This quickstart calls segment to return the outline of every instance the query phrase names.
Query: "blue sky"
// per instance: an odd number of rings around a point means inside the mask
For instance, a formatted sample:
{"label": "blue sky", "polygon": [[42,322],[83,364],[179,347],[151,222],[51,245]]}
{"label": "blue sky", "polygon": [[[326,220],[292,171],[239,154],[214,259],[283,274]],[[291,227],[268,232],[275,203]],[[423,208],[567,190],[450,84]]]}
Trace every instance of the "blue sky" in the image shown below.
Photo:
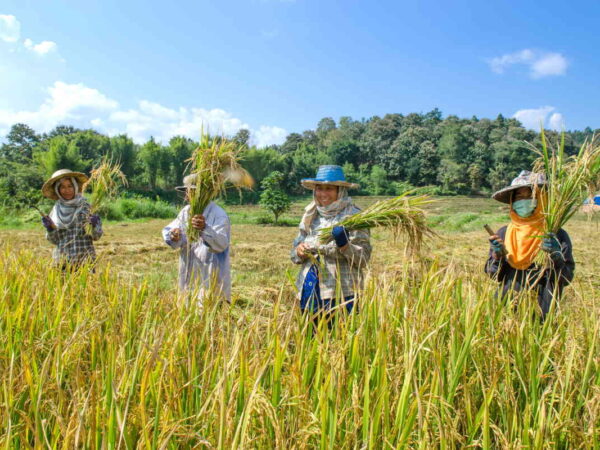
{"label": "blue sky", "polygon": [[321,117],[351,116],[356,119],[391,113],[426,112],[436,107],[446,115],[494,117],[499,113],[519,118],[526,126],[537,127],[542,119],[547,127],[573,129],[600,128],[600,97],[597,20],[600,15],[600,2],[560,2],[390,1],[260,0],[175,2],[143,1],[65,1],[4,0],[0,10],[0,137],[16,122],[26,122],[39,131],[47,131],[59,123],[94,128],[109,134],[126,132],[139,142],[152,135],[164,141],[176,133],[197,137],[203,123],[216,131],[231,134],[241,127],[250,129],[255,144],[281,143],[289,132],[314,128]]}

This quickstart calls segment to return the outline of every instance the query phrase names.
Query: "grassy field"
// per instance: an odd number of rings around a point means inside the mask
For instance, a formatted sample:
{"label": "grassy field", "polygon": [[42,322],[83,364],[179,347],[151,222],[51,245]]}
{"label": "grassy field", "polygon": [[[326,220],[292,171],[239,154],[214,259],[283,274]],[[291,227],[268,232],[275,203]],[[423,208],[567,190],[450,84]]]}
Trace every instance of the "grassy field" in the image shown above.
{"label": "grassy field", "polygon": [[[296,309],[292,282],[297,270],[288,258],[296,228],[257,225],[258,207],[227,206],[232,222],[233,305],[207,304],[202,316],[176,297],[177,254],[162,243],[160,231],[168,221],[109,223],[98,246],[99,270],[65,279],[49,267],[51,247],[44,239],[42,227],[0,230],[3,257],[0,264],[3,298],[0,309],[0,443],[6,447],[99,448],[400,448],[404,447],[559,448],[600,448],[600,253],[597,249],[598,222],[581,214],[568,224],[577,264],[575,283],[567,289],[558,310],[542,325],[534,317],[535,302],[524,298],[517,309],[494,300],[495,284],[482,273],[488,246],[484,222],[496,228],[506,222],[506,208],[486,198],[447,197],[430,208],[430,220],[439,234],[419,260],[406,259],[401,241],[393,243],[385,230],[372,231],[373,259],[359,314],[339,321],[332,331],[321,330],[313,337]],[[284,219],[297,223],[304,205],[298,201]],[[365,206],[374,199],[357,198],[358,205]]]}

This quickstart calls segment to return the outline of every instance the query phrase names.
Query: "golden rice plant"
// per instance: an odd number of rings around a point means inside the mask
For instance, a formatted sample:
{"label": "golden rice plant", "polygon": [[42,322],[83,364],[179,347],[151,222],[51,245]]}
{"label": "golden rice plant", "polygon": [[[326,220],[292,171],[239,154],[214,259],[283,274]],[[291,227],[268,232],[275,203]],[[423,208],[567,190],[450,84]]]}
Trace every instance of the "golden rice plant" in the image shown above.
{"label": "golden rice plant", "polygon": [[[427,224],[425,211],[421,208],[436,201],[426,195],[413,196],[411,191],[393,198],[377,202],[360,212],[345,218],[337,225],[343,226],[348,230],[362,230],[377,227],[388,227],[392,229],[395,237],[404,236],[408,249],[412,251],[419,251],[425,239],[437,235]],[[331,234],[333,227],[322,228],[319,234],[319,240],[323,243],[327,243],[333,239]]]}
{"label": "golden rice plant", "polygon": [[[244,304],[224,304],[208,298],[202,313],[146,277],[134,284],[116,275],[110,267],[85,268],[68,276],[54,268],[49,269],[37,251],[17,252],[8,241],[0,251],[0,283],[3,287],[0,315],[0,443],[3,448],[162,448],[269,449],[273,448],[324,449],[353,448],[598,448],[600,444],[600,359],[600,321],[585,308],[571,308],[571,314],[555,315],[556,301],[544,325],[532,319],[536,302],[521,301],[516,307],[495,297],[495,287],[481,271],[451,263],[404,261],[393,273],[383,270],[366,282],[358,314],[340,315],[330,328],[323,320],[313,334],[311,321],[297,311],[291,293],[282,286],[271,302],[255,298]],[[592,303],[595,295],[590,282],[588,298],[573,289],[578,304]]]}
{"label": "golden rice plant", "polygon": [[127,186],[127,180],[121,169],[121,165],[112,161],[109,157],[105,156],[99,165],[91,171],[91,175],[88,181],[83,185],[82,192],[91,191],[89,195],[91,213],[96,213],[102,205],[116,197],[120,186]]}
{"label": "golden rice plant", "polygon": [[565,136],[563,132],[560,141],[556,147],[548,144],[544,130],[541,129],[541,150],[536,150],[539,156],[534,166],[535,171],[545,174],[548,184],[540,188],[544,195],[543,210],[545,221],[545,233],[555,233],[567,223],[580,208],[584,199],[588,196],[592,196],[594,192],[598,187],[600,182],[600,148],[595,139],[586,140],[581,147],[577,155],[570,156],[565,153]]}
{"label": "golden rice plant", "polygon": [[188,195],[190,206],[188,225],[188,234],[191,242],[198,239],[198,231],[192,227],[191,220],[195,215],[202,214],[207,205],[224,191],[228,183],[238,188],[244,188],[251,189],[254,183],[252,176],[244,169],[239,164],[240,153],[242,149],[238,144],[225,138],[211,137],[203,132],[199,144],[188,161],[191,167],[190,173],[196,175],[195,188]]}

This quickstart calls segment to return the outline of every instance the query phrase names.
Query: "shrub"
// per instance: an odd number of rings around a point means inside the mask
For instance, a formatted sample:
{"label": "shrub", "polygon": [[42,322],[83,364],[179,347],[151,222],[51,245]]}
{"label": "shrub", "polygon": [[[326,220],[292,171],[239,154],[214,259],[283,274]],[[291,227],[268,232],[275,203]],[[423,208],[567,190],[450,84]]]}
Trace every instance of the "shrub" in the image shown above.
{"label": "shrub", "polygon": [[104,218],[110,220],[119,220],[145,218],[168,218],[175,217],[178,212],[175,206],[159,199],[153,200],[141,197],[135,197],[131,198],[120,198],[115,201],[101,207],[99,213]]}

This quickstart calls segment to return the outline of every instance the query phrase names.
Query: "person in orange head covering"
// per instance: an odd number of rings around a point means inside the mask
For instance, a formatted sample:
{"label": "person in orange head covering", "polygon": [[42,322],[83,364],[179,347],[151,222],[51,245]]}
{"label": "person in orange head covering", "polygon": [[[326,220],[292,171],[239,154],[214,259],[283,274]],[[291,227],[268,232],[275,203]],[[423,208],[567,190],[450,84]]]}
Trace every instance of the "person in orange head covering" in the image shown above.
{"label": "person in orange head covering", "polygon": [[[554,295],[560,296],[564,287],[573,280],[575,265],[572,253],[572,245],[568,233],[561,228],[557,233],[545,234],[543,213],[544,189],[536,189],[534,194],[534,186],[543,187],[546,183],[543,175],[527,171],[523,171],[512,181],[511,185],[493,194],[493,199],[510,205],[510,223],[500,229],[489,238],[490,244],[489,256],[485,266],[486,273],[502,284],[502,297],[506,297],[511,292],[527,289],[536,289],[543,320],[548,313]],[[544,269],[534,262],[541,250],[549,255],[550,266]]]}

